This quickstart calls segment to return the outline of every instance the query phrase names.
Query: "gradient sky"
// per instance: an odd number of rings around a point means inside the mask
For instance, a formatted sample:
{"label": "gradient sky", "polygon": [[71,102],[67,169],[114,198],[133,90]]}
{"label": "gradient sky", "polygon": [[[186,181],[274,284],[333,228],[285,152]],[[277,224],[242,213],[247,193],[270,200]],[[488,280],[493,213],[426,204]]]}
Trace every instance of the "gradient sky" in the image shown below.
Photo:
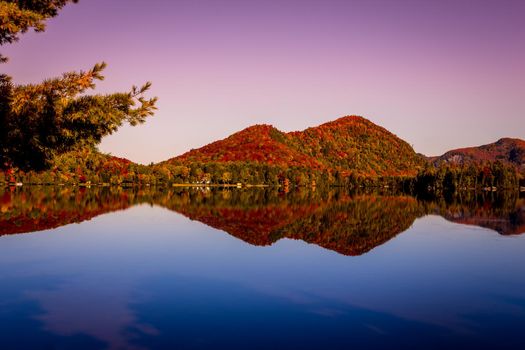
{"label": "gradient sky", "polygon": [[251,1],[247,0],[80,0],[80,4],[67,6],[56,19],[49,20],[46,33],[24,35],[19,43],[1,48],[11,62],[0,67],[19,83],[37,82],[69,70],[88,69],[96,62],[105,61],[109,64],[104,82],[98,84],[97,92],[126,91],[131,85],[153,81],[152,94],[159,97],[159,112],[145,124],[134,128],[125,127],[103,141],[101,150],[144,163],[163,160],[224,137],[252,124],[271,124],[284,131],[300,130],[351,114],[361,115],[388,129],[414,146],[416,151],[429,155],[442,154],[448,149],[494,142],[503,136],[525,138],[525,0],[406,0],[364,1],[296,0]]}

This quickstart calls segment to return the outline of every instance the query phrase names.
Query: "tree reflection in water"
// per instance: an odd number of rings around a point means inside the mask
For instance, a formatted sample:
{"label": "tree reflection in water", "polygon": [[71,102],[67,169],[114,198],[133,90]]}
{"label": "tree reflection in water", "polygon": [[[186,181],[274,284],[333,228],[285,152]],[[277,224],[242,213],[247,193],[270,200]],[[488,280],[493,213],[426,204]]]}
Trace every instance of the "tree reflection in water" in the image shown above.
{"label": "tree reflection in water", "polygon": [[252,188],[247,189],[157,188],[126,189],[111,187],[80,188],[76,187],[15,187],[0,189],[0,235],[35,232],[89,220],[99,215],[125,209],[135,205],[146,203],[166,208],[212,227],[226,232],[252,245],[269,245],[283,238],[302,240],[347,255],[361,255],[386,242],[410,227],[416,218],[431,214],[439,215],[452,222],[489,228],[503,235],[520,234],[525,233],[525,200],[516,193],[463,193],[458,195],[435,198],[422,198],[396,193],[350,193],[343,190],[331,189],[326,191],[301,189],[287,193],[274,189]]}

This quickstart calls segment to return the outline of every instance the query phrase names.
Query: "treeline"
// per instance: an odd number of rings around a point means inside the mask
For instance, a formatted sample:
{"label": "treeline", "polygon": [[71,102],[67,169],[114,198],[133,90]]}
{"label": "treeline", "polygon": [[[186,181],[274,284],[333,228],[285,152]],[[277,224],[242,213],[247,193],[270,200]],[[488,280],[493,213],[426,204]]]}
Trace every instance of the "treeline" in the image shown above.
{"label": "treeline", "polygon": [[457,165],[447,163],[443,163],[436,166],[430,164],[423,170],[411,181],[410,186],[418,191],[425,190],[435,192],[454,192],[458,190],[463,190],[482,189],[486,190],[501,189],[517,189],[521,186],[525,186],[525,179],[516,166],[499,161],[495,162],[487,162],[479,164]]}
{"label": "treeline", "polygon": [[192,163],[187,165],[166,163],[146,165],[137,164],[123,159],[99,155],[94,157],[72,156],[68,155],[59,157],[54,167],[46,171],[26,171],[15,168],[0,170],[0,183],[44,184],[65,184],[118,185],[156,185],[160,186],[177,184],[184,185],[257,185],[291,187],[320,187],[329,186],[354,188],[365,187],[393,187],[398,188],[404,185],[411,178],[405,177],[369,177],[341,171],[325,171],[296,166],[287,167],[246,162],[216,163]]}
{"label": "treeline", "polygon": [[349,171],[329,171],[296,166],[287,167],[260,163],[242,162],[210,162],[204,163],[194,162],[189,164],[169,162],[147,165],[137,164],[125,159],[102,154],[94,149],[87,149],[80,151],[70,152],[56,157],[51,168],[45,171],[26,171],[16,168],[0,169],[0,183],[47,184],[67,184],[148,185],[170,186],[174,184],[199,185],[260,185],[290,187],[312,187],[333,186],[350,188],[385,187],[398,189],[407,192],[453,192],[459,190],[482,189],[489,190],[496,189],[517,189],[521,186],[525,186],[525,180],[516,167],[499,161],[490,163],[464,165],[460,166],[444,163],[436,166],[430,163],[415,176],[402,176],[377,177],[365,176]]}
{"label": "treeline", "polygon": [[124,159],[101,154],[95,151],[85,151],[71,152],[56,158],[52,167],[45,171],[27,171],[17,168],[11,168],[0,170],[0,183],[47,184],[95,184],[128,185],[139,184],[162,185],[182,184],[203,185],[233,185],[240,184],[260,185],[307,186],[314,185],[318,182],[334,183],[335,177],[331,174],[299,167],[284,168],[276,166],[245,162],[218,163],[193,163],[188,165],[165,163],[146,165],[137,164]]}

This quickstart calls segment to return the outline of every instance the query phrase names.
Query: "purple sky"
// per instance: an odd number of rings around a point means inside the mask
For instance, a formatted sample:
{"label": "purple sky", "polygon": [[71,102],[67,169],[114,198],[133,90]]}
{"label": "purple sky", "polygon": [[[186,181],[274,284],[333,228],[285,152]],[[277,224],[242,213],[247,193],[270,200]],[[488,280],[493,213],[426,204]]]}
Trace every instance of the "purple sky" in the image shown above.
{"label": "purple sky", "polygon": [[96,62],[105,61],[109,64],[104,82],[98,84],[98,92],[126,91],[131,85],[153,81],[152,95],[160,97],[158,113],[145,124],[134,128],[127,127],[102,141],[101,150],[139,162],[160,161],[208,143],[256,123],[272,124],[283,131],[301,130],[345,115],[359,114],[388,129],[413,145],[416,151],[430,155],[440,154],[449,149],[492,142],[505,136],[525,138],[525,0],[515,0],[351,1],[221,0],[81,0],[78,5],[70,5],[49,23],[46,33],[24,35],[19,43],[2,48],[2,52],[10,57],[10,63],[1,66],[20,83],[36,82],[69,70],[88,69]]}

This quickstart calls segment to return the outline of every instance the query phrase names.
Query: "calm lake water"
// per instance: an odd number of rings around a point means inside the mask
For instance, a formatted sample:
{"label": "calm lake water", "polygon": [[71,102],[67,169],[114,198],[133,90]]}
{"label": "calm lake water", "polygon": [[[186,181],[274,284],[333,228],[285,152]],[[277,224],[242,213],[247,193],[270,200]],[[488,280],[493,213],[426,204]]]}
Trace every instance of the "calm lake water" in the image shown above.
{"label": "calm lake water", "polygon": [[465,195],[453,198],[426,199],[396,194],[351,194],[341,191],[294,191],[289,193],[260,189],[199,189],[141,190],[26,187],[0,189],[0,349],[299,349],[402,348],[525,349],[525,200],[516,194]]}

